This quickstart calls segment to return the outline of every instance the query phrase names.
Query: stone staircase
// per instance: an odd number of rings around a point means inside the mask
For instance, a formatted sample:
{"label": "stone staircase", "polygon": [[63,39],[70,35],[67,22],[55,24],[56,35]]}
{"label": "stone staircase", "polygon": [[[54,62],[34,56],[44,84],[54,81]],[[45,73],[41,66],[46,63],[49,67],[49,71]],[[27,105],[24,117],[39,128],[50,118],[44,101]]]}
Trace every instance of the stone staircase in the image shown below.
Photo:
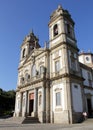
{"label": "stone staircase", "polygon": [[26,117],[7,117],[9,118],[4,118],[0,119],[0,122],[11,123],[17,124],[21,124],[25,118]]}
{"label": "stone staircase", "polygon": [[11,118],[0,119],[1,122],[9,123],[22,124],[29,124],[40,123],[38,119],[39,118],[33,117],[9,117]]}
{"label": "stone staircase", "polygon": [[39,118],[33,117],[27,117],[23,120],[22,124],[27,124],[36,123],[40,123],[38,119]]}

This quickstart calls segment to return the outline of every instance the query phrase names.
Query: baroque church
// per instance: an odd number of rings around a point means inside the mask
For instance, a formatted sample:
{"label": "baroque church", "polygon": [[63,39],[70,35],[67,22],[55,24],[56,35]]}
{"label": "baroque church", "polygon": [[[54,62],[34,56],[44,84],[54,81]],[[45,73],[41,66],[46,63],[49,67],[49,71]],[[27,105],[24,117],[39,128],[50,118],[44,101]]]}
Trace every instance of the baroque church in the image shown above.
{"label": "baroque church", "polygon": [[49,42],[45,43],[45,47],[43,48],[39,45],[39,40],[33,32],[26,36],[22,43],[21,48],[20,60],[18,70],[18,79],[16,91],[15,113],[14,114],[15,117],[37,117],[40,123],[61,123],[70,124],[78,122],[82,119],[82,114],[85,110],[88,114],[88,116],[93,116],[93,55],[91,52],[87,53],[83,52],[79,54],[79,50],[77,44],[75,36],[74,27],[75,24],[69,12],[63,8],[59,5],[57,9],[51,14],[49,24],[48,23],[49,31]]}

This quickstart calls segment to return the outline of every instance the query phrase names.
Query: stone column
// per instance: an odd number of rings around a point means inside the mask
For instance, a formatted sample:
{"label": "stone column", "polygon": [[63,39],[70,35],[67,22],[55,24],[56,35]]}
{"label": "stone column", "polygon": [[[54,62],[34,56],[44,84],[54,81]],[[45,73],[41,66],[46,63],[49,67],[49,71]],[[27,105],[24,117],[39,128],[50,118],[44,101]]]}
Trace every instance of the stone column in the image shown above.
{"label": "stone column", "polygon": [[62,61],[64,68],[64,73],[69,73],[69,67],[68,60],[68,56],[67,45],[64,44],[63,47],[62,51],[63,53],[63,61]]}
{"label": "stone column", "polygon": [[45,87],[43,85],[42,90],[42,111],[45,111]]}
{"label": "stone column", "polygon": [[45,100],[46,102],[45,93],[45,86],[43,86],[42,89],[42,122],[46,122],[46,118],[45,107]]}
{"label": "stone column", "polygon": [[38,89],[35,88],[34,91],[34,116],[37,117],[37,108],[38,104],[37,106],[38,102]]}
{"label": "stone column", "polygon": [[46,85],[46,122],[49,123],[50,121],[50,89],[49,82],[47,82]]}
{"label": "stone column", "polygon": [[28,100],[28,91],[26,91],[25,94],[25,116],[27,116],[27,112]]}
{"label": "stone column", "polygon": [[51,84],[50,88],[51,86],[50,91],[50,108],[51,110],[50,109],[51,113],[51,123],[54,123],[54,117],[53,104],[53,84]]}
{"label": "stone column", "polygon": [[67,99],[65,100],[67,100],[66,104],[66,108],[68,111],[68,123],[72,124],[73,123],[72,114],[72,95],[71,84],[69,79],[66,79],[66,85],[65,83],[66,87],[65,92],[66,90],[66,95]]}
{"label": "stone column", "polygon": [[22,95],[23,95],[21,91],[20,93],[20,101],[19,112],[19,116],[22,116]]}

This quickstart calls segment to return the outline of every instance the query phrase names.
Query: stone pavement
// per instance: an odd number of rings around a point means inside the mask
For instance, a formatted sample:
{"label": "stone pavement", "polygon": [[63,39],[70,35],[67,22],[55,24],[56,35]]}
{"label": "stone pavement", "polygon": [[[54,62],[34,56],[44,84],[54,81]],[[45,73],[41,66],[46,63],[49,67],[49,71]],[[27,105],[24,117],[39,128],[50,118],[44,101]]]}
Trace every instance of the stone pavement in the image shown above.
{"label": "stone pavement", "polygon": [[90,120],[88,120],[83,123],[77,124],[68,125],[56,124],[20,124],[12,122],[8,122],[1,119],[0,120],[0,130],[93,130],[93,120],[88,121]]}

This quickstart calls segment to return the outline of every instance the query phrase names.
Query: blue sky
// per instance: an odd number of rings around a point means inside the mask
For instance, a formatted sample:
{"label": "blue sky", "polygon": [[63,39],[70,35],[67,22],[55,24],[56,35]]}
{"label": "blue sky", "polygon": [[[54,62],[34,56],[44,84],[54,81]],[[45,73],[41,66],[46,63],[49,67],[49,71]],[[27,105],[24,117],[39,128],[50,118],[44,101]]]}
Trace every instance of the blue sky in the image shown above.
{"label": "blue sky", "polygon": [[5,90],[16,89],[17,81],[17,77],[18,69],[17,71],[19,61],[20,53],[20,46],[25,36],[33,29],[35,34],[39,37],[40,44],[43,46],[44,42],[49,40],[48,31],[48,24],[51,13],[56,9],[59,4],[61,4],[63,8],[68,10],[70,13],[75,22],[75,28],[76,36],[78,47],[81,51],[82,49],[86,51],[90,49],[92,53],[93,51],[93,4],[93,0],[0,0],[0,88],[4,89]]}

